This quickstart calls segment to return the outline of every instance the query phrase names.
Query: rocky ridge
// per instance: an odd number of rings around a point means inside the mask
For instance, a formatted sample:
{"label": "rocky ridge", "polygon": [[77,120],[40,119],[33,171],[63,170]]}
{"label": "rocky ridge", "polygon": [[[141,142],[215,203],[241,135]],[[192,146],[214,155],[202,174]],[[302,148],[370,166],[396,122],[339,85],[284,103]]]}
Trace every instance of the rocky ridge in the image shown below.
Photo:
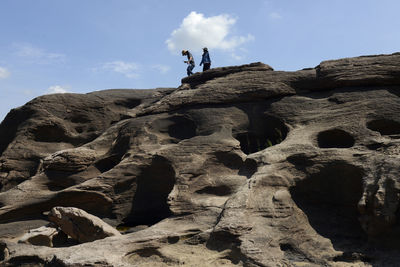
{"label": "rocky ridge", "polygon": [[[150,90],[107,90],[84,94],[59,94],[42,96],[10,112],[0,126],[0,235],[2,239],[0,258],[4,266],[199,266],[345,266],[395,266],[398,261],[399,210],[400,94],[400,53],[389,55],[368,56],[325,61],[316,67],[292,72],[274,71],[270,66],[260,63],[214,69],[185,78],[179,88],[162,88]],[[74,207],[99,217],[124,233],[91,242],[66,244],[55,247],[41,246],[17,242],[25,233],[48,223],[46,213],[56,206]]]}

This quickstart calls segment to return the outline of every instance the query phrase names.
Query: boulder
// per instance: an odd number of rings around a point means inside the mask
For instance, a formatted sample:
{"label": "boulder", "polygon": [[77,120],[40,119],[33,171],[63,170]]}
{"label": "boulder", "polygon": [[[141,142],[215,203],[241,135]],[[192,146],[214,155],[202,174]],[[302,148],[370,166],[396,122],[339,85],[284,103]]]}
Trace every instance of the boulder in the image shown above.
{"label": "boulder", "polygon": [[72,238],[80,242],[80,243],[91,242],[95,240],[101,239],[112,236],[117,236],[121,235],[118,230],[117,230],[103,221],[99,218],[84,211],[80,209],[71,207],[54,207],[50,212],[48,216],[49,220],[57,225],[61,230]]}

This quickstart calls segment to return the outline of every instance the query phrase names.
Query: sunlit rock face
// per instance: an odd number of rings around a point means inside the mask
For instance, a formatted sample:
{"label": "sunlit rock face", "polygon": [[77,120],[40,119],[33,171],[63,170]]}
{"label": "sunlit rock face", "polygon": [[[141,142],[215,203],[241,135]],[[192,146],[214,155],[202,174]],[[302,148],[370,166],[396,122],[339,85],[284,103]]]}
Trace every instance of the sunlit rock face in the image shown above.
{"label": "sunlit rock face", "polygon": [[[84,94],[59,94],[42,96],[10,112],[0,126],[0,237],[0,260],[7,266],[35,265],[42,266],[220,266],[395,266],[400,260],[399,192],[400,188],[400,53],[326,61],[315,67],[292,72],[274,71],[270,66],[260,63],[212,69],[183,79],[181,87],[146,90],[108,90]],[[70,242],[58,241],[57,248],[16,241],[31,229],[36,229],[49,223],[47,213],[56,206],[77,208],[98,217],[123,233],[81,245],[70,235],[64,238]],[[79,228],[82,223],[77,218],[73,226]]]}

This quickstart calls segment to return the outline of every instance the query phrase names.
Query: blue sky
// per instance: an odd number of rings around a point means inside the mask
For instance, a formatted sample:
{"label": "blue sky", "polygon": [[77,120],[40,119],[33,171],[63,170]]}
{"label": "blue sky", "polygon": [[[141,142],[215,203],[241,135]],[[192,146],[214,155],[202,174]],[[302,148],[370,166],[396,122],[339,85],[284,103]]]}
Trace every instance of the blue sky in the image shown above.
{"label": "blue sky", "polygon": [[201,47],[208,46],[213,67],[243,64],[260,61],[270,65],[276,70],[292,71],[308,67],[314,67],[324,60],[371,54],[386,54],[400,51],[400,0],[258,0],[245,1],[233,0],[194,1],[190,0],[112,0],[0,0],[0,121],[11,108],[17,107],[40,95],[60,92],[85,93],[97,90],[116,88],[128,88],[143,89],[161,87],[177,87],[186,73],[183,57],[178,53],[183,47],[192,51],[196,61],[195,71],[200,71]]}

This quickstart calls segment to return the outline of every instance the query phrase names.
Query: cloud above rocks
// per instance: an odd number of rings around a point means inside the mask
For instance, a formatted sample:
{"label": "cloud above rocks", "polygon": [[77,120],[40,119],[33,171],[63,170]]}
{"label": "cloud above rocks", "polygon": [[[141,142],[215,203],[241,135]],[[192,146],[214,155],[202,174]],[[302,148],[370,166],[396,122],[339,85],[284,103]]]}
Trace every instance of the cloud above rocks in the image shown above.
{"label": "cloud above rocks", "polygon": [[[138,78],[139,76],[138,72],[139,66],[137,63],[131,62],[127,62],[118,60],[116,61],[109,62],[102,64],[101,69],[104,71],[109,71],[121,74],[128,78]],[[97,67],[96,70],[100,70]]]}
{"label": "cloud above rocks", "polygon": [[13,47],[15,51],[15,55],[29,62],[29,63],[44,64],[63,63],[66,59],[66,55],[59,53],[57,53],[49,52],[43,49],[36,47],[31,44],[27,43],[14,43]]}
{"label": "cloud above rocks", "polygon": [[0,66],[0,79],[5,79],[9,77],[10,75],[10,74],[9,70],[5,68]]}
{"label": "cloud above rocks", "polygon": [[210,49],[218,49],[228,51],[232,51],[241,46],[241,45],[255,39],[251,34],[244,36],[232,35],[232,31],[237,19],[229,15],[225,14],[209,17],[205,17],[203,14],[192,11],[188,16],[184,18],[180,26],[171,33],[170,38],[166,42],[168,49],[173,53],[178,53],[183,49],[189,49],[192,51],[200,51],[203,47],[207,47]]}
{"label": "cloud above rocks", "polygon": [[49,94],[55,94],[64,93],[68,93],[68,90],[66,88],[59,85],[53,85],[55,86],[51,86],[47,89],[46,93]]}
{"label": "cloud above rocks", "polygon": [[157,70],[159,73],[164,74],[168,73],[170,71],[171,67],[166,65],[158,64],[157,65],[153,65],[152,68],[153,69]]}

